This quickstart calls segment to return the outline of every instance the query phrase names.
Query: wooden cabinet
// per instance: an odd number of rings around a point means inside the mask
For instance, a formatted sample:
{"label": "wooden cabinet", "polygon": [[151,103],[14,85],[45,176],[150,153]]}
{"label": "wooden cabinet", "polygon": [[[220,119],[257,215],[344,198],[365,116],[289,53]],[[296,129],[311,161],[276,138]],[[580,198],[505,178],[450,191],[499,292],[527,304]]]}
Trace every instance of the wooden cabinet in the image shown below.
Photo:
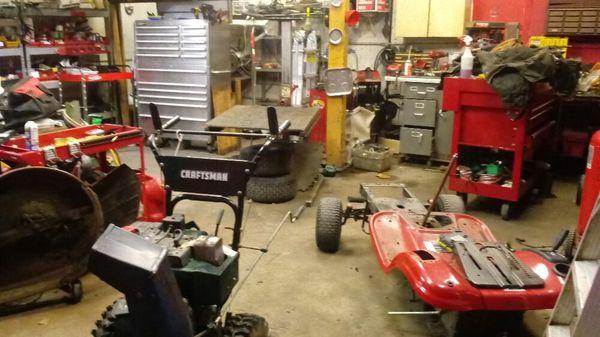
{"label": "wooden cabinet", "polygon": [[428,32],[428,36],[433,37],[459,37],[463,35],[464,31],[465,22],[470,21],[471,15],[471,10],[470,1],[460,0],[430,0],[430,8]]}
{"label": "wooden cabinet", "polygon": [[465,22],[470,20],[471,16],[471,6],[472,0],[395,0],[393,6],[393,41],[406,37],[458,37],[463,35]]}
{"label": "wooden cabinet", "polygon": [[394,0],[393,5],[394,35],[399,38],[404,37],[427,37],[428,32],[429,14],[430,7],[429,4],[429,0]]}

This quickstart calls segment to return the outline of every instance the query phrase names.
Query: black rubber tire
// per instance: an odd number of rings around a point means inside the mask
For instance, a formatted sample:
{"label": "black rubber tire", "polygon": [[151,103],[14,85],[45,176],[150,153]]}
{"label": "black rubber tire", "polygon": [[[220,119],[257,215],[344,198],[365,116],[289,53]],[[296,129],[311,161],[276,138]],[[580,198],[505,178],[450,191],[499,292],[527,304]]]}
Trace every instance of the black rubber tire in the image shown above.
{"label": "black rubber tire", "polygon": [[569,261],[573,260],[575,252],[576,244],[576,240],[577,230],[578,229],[574,228],[570,230],[568,235],[566,239],[561,248],[562,253]]}
{"label": "black rubber tire", "polygon": [[320,200],[317,211],[316,228],[316,240],[317,246],[321,251],[329,253],[334,253],[338,251],[341,239],[341,232],[343,220],[343,215],[342,202],[337,198],[328,197]]}
{"label": "black rubber tire", "polygon": [[[257,162],[257,166],[252,175],[258,177],[274,177],[286,175],[290,173],[291,155],[291,151],[290,147],[283,144],[275,144],[266,149]],[[244,160],[252,160],[262,145],[258,144],[243,148],[240,151],[240,158]]]}
{"label": "black rubber tire", "polygon": [[82,282],[79,280],[75,280],[68,286],[69,292],[68,290],[69,294],[68,302],[72,304],[76,304],[80,302],[83,298],[83,289]]}
{"label": "black rubber tire", "polygon": [[465,204],[462,197],[457,195],[449,194],[441,194],[438,198],[436,203],[434,206],[434,210],[441,212],[456,213],[466,213],[466,209]]}
{"label": "black rubber tire", "polygon": [[582,197],[584,184],[585,180],[585,175],[581,175],[579,179],[577,189],[575,202],[577,206],[580,206]]}
{"label": "black rubber tire", "polygon": [[454,337],[480,337],[484,336],[489,337],[518,337],[522,335],[523,316],[523,312],[511,311],[472,311],[468,312],[459,312],[454,333]]}
{"label": "black rubber tire", "polygon": [[130,337],[134,335],[135,331],[132,317],[129,313],[125,298],[117,299],[112,305],[107,306],[106,310],[102,314],[102,319],[97,321],[96,322],[96,328],[92,330],[91,334],[95,337]]}
{"label": "black rubber tire", "polygon": [[500,215],[501,213],[501,218],[506,221],[513,219],[516,215],[516,205],[510,202],[506,202],[501,205]]}
{"label": "black rubber tire", "polygon": [[264,203],[282,203],[294,199],[297,193],[297,181],[295,177],[289,174],[278,177],[251,177],[248,182],[247,187],[247,197],[255,202]]}
{"label": "black rubber tire", "polygon": [[222,337],[269,337],[269,327],[265,318],[252,314],[242,313],[240,314],[228,314],[223,329]]}

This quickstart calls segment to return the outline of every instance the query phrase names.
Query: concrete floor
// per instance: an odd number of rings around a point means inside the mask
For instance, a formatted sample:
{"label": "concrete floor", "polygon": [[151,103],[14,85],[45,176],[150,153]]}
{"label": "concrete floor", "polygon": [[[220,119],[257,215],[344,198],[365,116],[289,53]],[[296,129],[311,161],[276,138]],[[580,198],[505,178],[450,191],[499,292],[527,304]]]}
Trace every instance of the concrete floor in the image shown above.
{"label": "concrete floor", "polygon": [[[230,311],[257,313],[267,318],[273,337],[316,336],[400,336],[423,337],[432,335],[423,318],[387,315],[389,310],[421,310],[422,304],[410,302],[411,290],[399,272],[386,275],[379,268],[368,236],[361,232],[359,224],[351,221],[343,228],[341,251],[334,255],[319,253],[314,242],[314,223],[316,207],[306,210],[300,219],[294,223],[286,222],[272,244],[269,252],[264,256],[233,301]],[[11,316],[0,318],[0,337],[87,337],[105,307],[121,295],[91,274],[83,278],[85,296],[82,302],[76,305],[61,304]],[[469,212],[485,221],[500,240],[511,242],[515,248],[522,247],[515,241],[516,237],[525,239],[531,244],[550,244],[560,228],[567,228],[576,223],[578,209],[574,202],[576,182],[557,180],[554,186],[555,198],[542,200],[527,207],[518,219],[508,222],[500,219],[499,204],[486,200],[474,199],[469,205]],[[420,165],[402,164],[390,170],[391,179],[383,181],[373,173],[350,169],[334,178],[326,178],[318,197],[356,195],[358,184],[364,182],[404,182],[422,201],[432,197],[442,176],[440,171],[426,170]],[[297,208],[311,193],[306,191],[290,202],[278,205],[249,204],[243,241],[246,246],[263,247],[286,213]],[[218,209],[212,205],[185,203],[177,210],[211,231]],[[548,311],[527,312],[526,325],[532,336],[541,336],[548,316]],[[242,250],[240,272],[242,279],[260,253],[250,250]],[[135,154],[127,153],[123,156],[132,167],[137,167]],[[150,171],[157,174],[157,166],[149,156]],[[223,224],[231,223],[232,216],[228,213]]]}

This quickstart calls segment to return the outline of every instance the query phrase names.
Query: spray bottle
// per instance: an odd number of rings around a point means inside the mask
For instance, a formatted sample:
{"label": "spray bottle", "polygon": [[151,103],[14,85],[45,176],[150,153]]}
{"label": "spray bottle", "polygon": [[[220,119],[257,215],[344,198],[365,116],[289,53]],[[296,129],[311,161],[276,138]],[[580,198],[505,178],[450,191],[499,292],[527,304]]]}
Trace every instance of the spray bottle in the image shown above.
{"label": "spray bottle", "polygon": [[26,148],[29,150],[39,150],[39,135],[38,126],[36,122],[32,121],[29,121],[25,123],[24,127],[26,144]]}
{"label": "spray bottle", "polygon": [[474,58],[471,48],[471,44],[473,40],[473,38],[467,35],[462,38],[465,44],[461,58],[461,63],[460,78],[464,78],[468,79],[472,77],[473,70]]}

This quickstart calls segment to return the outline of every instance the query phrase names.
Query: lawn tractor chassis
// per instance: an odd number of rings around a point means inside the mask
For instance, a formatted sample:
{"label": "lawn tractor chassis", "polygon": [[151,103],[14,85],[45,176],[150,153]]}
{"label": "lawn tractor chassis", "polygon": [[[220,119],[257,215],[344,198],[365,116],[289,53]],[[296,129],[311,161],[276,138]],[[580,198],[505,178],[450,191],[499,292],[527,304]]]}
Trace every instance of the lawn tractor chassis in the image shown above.
{"label": "lawn tractor chassis", "polygon": [[[361,221],[363,230],[370,235],[380,265],[385,273],[398,269],[403,273],[415,294],[425,302],[426,312],[392,312],[396,314],[430,315],[441,318],[447,332],[452,336],[477,336],[485,324],[489,324],[490,336],[514,335],[520,329],[523,311],[552,308],[564,283],[564,274],[558,271],[569,261],[554,250],[550,251],[531,249],[513,252],[497,241],[487,226],[477,219],[464,214],[464,205],[457,195],[440,195],[433,206],[423,204],[402,184],[360,184],[360,197],[348,197],[349,204],[343,211],[340,200],[333,198],[323,198],[317,212],[317,245],[323,251],[332,253],[338,250],[342,225],[349,219]],[[443,242],[453,246],[447,251],[439,248]],[[425,215],[432,206],[432,211],[424,227]],[[369,230],[364,229],[368,222]]]}

